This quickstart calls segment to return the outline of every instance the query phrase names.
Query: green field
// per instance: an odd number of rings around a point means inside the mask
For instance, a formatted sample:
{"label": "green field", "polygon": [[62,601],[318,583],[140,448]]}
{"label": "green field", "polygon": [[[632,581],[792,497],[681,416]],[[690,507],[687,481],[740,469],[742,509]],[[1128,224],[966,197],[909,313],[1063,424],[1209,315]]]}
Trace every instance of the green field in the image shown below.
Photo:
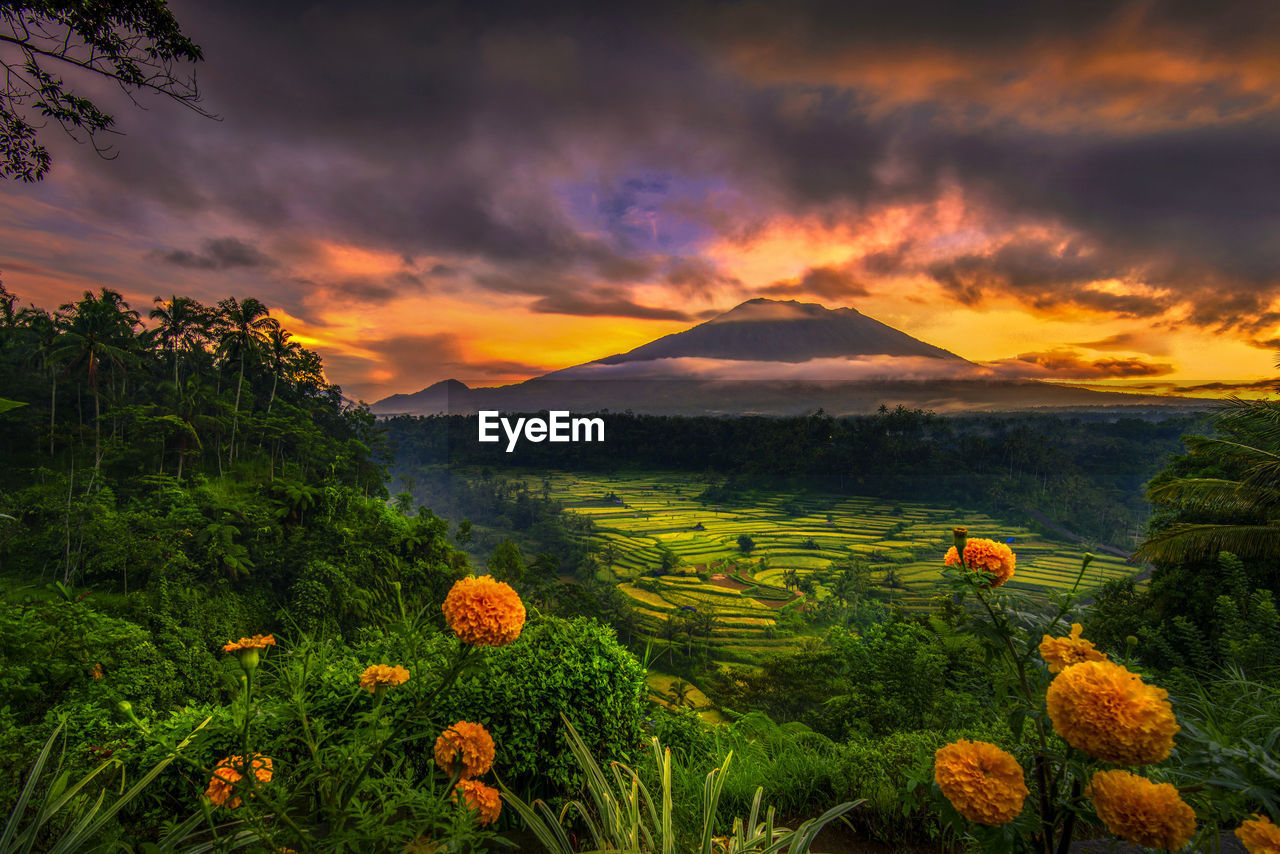
{"label": "green field", "polygon": [[[863,497],[769,494],[736,506],[708,506],[696,500],[706,487],[693,475],[674,473],[607,475],[539,472],[549,481],[550,497],[595,523],[592,539],[601,563],[600,578],[615,581],[632,601],[645,632],[656,637],[669,616],[709,612],[715,618],[712,658],[720,663],[749,664],[795,643],[794,636],[776,630],[779,609],[807,606],[806,597],[783,586],[789,569],[801,578],[825,571],[831,562],[854,556],[871,566],[876,597],[912,610],[926,608],[938,589],[942,557],[952,540],[952,527],[966,524],[972,536],[1004,540],[1012,537],[1019,564],[1008,587],[1036,594],[1059,589],[1073,582],[1080,565],[1081,549],[961,508]],[[1081,587],[1089,588],[1135,572],[1119,558],[1102,555],[1092,563]],[[665,548],[675,553],[683,563],[671,574],[653,578]],[[748,555],[739,550],[738,537],[745,534],[756,544]],[[815,596],[821,600],[830,594],[818,581]]]}

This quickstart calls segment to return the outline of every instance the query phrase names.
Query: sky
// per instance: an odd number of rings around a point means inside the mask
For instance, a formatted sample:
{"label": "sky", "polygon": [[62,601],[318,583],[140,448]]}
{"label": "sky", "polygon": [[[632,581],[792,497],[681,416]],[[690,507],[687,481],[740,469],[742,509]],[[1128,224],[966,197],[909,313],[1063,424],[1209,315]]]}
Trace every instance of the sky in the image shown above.
{"label": "sky", "polygon": [[54,167],[40,184],[0,183],[0,279],[23,300],[52,308],[100,285],[120,289],[136,308],[174,292],[212,302],[229,295],[260,297],[352,397],[372,401],[451,377],[479,386],[511,382],[633,348],[760,296],[850,307],[973,361],[1049,379],[1249,391],[1274,378],[1280,325],[1280,4],[1272,2],[954,2],[950,0],[618,3],[203,3],[173,0],[169,7],[205,54],[195,70],[209,119],[157,97],[140,97],[141,110],[98,81],[66,76],[117,117],[114,160],[47,130]]}

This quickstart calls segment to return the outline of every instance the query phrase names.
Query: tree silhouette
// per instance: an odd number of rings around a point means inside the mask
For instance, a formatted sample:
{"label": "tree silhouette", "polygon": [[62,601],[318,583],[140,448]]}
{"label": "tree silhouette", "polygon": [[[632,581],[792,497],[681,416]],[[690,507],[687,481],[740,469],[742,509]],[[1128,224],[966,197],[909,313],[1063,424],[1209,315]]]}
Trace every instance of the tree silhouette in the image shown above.
{"label": "tree silhouette", "polygon": [[127,347],[133,340],[133,329],[138,323],[138,313],[127,308],[118,292],[103,287],[97,297],[87,291],[79,302],[61,306],[64,328],[61,345],[54,353],[55,358],[66,361],[68,373],[84,372],[94,401],[95,449],[95,471],[101,464],[101,401],[100,378],[103,371],[125,372],[127,363],[134,358]]}
{"label": "tree silhouette", "polygon": [[300,353],[302,348],[298,343],[289,340],[292,335],[277,325],[268,331],[265,345],[266,361],[268,369],[272,375],[272,386],[266,412],[269,416],[276,397],[277,384],[280,376],[286,371],[289,362],[296,358]]}
{"label": "tree silhouette", "polygon": [[239,371],[233,413],[232,428],[228,461],[233,460],[235,455],[235,442],[238,424],[242,388],[244,383],[247,358],[260,358],[269,332],[279,327],[278,322],[269,316],[268,310],[264,304],[252,297],[239,301],[232,297],[219,302],[221,328],[217,353],[226,361],[238,361]]}
{"label": "tree silhouette", "polygon": [[114,119],[91,100],[70,91],[58,73],[69,68],[112,81],[132,99],[137,92],[159,93],[188,107],[201,115],[212,116],[201,108],[194,74],[182,75],[178,67],[203,59],[201,49],[184,34],[163,0],[115,0],[109,3],[90,3],[79,0],[20,0],[0,3],[0,62],[5,78],[0,87],[0,176],[30,182],[41,180],[52,163],[47,149],[37,141],[37,130],[48,118],[56,121],[67,135],[79,142],[88,141],[101,156],[112,156],[111,147],[100,142],[99,133],[113,133]]}
{"label": "tree silhouette", "polygon": [[173,295],[167,303],[157,296],[154,301],[158,304],[149,313],[150,319],[158,321],[152,334],[162,347],[170,352],[173,364],[173,379],[175,386],[179,386],[179,363],[183,353],[193,351],[201,345],[207,329],[207,311],[194,299]]}

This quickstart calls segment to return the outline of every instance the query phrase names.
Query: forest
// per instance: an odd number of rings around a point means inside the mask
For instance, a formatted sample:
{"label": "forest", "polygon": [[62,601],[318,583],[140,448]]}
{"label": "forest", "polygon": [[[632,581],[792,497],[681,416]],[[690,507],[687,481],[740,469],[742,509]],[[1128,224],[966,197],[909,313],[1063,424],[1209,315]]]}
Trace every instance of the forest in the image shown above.
{"label": "forest", "polygon": [[609,442],[562,445],[521,443],[509,454],[502,447],[476,443],[476,416],[392,417],[385,420],[387,440],[394,450],[393,475],[445,468],[546,469],[599,472],[669,470],[712,476],[710,499],[732,503],[735,492],[786,489],[950,501],[1006,516],[1025,517],[1028,509],[1040,508],[1071,530],[1098,542],[1130,544],[1150,515],[1142,487],[1181,446],[1181,436],[1207,430],[1207,418],[1202,414],[1146,417],[1122,410],[1063,414],[992,413],[944,417],[927,411],[885,407],[865,416],[835,418],[819,411],[805,417],[686,417],[603,412]]}
{"label": "forest", "polygon": [[[325,379],[324,366],[251,296],[206,305],[175,295],[138,309],[106,287],[51,311],[0,299],[0,679],[2,852],[19,851],[890,851],[1061,851],[1077,840],[1114,836],[1157,850],[1210,850],[1225,838],[1271,852],[1280,802],[1280,674],[1273,651],[1280,645],[1280,527],[1276,523],[1279,404],[1235,402],[1199,419],[943,417],[892,410],[854,419],[660,419],[608,413],[610,440],[627,436],[628,457],[581,448],[568,479],[552,475],[557,461],[530,455],[510,471],[449,436],[465,419],[379,422]],[[604,536],[614,506],[634,520],[647,499],[655,512],[675,501],[699,519],[774,507],[707,558],[683,558],[701,530],[628,567],[629,540]],[[1132,545],[1134,569],[1085,592],[1093,556],[1071,543],[1073,569],[1034,594],[1017,585],[1037,565],[1037,532],[1021,527],[1025,507],[1036,507],[1094,543]],[[880,537],[867,559],[824,557],[826,531],[796,536],[811,563],[762,577],[769,523],[842,527]],[[699,607],[695,561],[757,575],[751,612]],[[914,552],[936,593],[911,607],[881,593],[882,574],[919,529]],[[582,471],[620,477],[630,469],[683,472],[669,493],[634,484],[598,498]],[[742,628],[762,638],[735,660],[716,661]],[[770,598],[803,600],[806,583],[813,606],[768,610]],[[928,515],[925,496],[970,518]]]}

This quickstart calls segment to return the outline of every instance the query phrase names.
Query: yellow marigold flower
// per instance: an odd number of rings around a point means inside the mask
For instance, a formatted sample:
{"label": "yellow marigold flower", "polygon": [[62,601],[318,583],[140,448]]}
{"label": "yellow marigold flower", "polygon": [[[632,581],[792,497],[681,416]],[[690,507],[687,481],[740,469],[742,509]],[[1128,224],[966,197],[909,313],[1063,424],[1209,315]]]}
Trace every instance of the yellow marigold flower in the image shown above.
{"label": "yellow marigold flower", "polygon": [[265,783],[271,781],[273,774],[273,764],[271,758],[255,754],[251,761],[247,762],[239,755],[227,757],[216,766],[205,794],[215,806],[225,806],[233,809],[239,807],[242,802],[240,797],[234,794],[235,787],[243,778],[243,773],[252,766],[254,776],[260,782]]}
{"label": "yellow marigold flower", "polygon": [[502,646],[511,643],[519,636],[526,618],[525,608],[516,591],[506,583],[497,581],[488,576],[462,578],[453,585],[442,607],[448,625],[464,643],[475,645]]}
{"label": "yellow marigold flower", "polygon": [[1148,779],[1123,770],[1099,771],[1092,776],[1088,793],[1099,817],[1113,834],[1141,846],[1172,851],[1182,849],[1196,832],[1195,812],[1187,805],[1173,785],[1166,783],[1155,783]]}
{"label": "yellow marigold flower", "polygon": [[1072,623],[1069,637],[1055,638],[1045,634],[1039,648],[1040,654],[1048,666],[1051,673],[1057,673],[1074,664],[1086,661],[1100,661],[1107,660],[1106,654],[1097,650],[1091,641],[1081,637],[1082,625],[1078,623]]}
{"label": "yellow marigold flower", "polygon": [[360,686],[372,693],[385,686],[397,686],[403,684],[409,680],[410,674],[407,669],[399,665],[393,666],[380,664],[370,666],[363,671],[360,680]]}
{"label": "yellow marigold flower", "polygon": [[[971,570],[985,572],[994,576],[990,583],[992,588],[1001,586],[1015,574],[1016,556],[1007,544],[985,539],[977,538],[967,540],[964,549],[964,565]],[[958,566],[962,564],[956,547],[952,546],[945,554],[944,563],[949,566]]]}
{"label": "yellow marigold flower", "polygon": [[1004,825],[1018,816],[1028,793],[1022,768],[1012,755],[995,745],[985,742],[962,739],[936,750],[934,777],[943,793],[960,814],[972,821],[991,826]]}
{"label": "yellow marigold flower", "polygon": [[1168,757],[1173,747],[1173,736],[1179,729],[1164,689],[1143,683],[1140,676],[1111,661],[1086,661],[1066,668],[1054,678],[1046,693],[1046,706],[1054,728],[1069,744],[1107,762],[1124,765],[1145,765],[1162,761]]}
{"label": "yellow marigold flower", "polygon": [[479,823],[483,826],[493,823],[498,817],[501,811],[501,801],[499,792],[495,789],[476,780],[459,780],[455,788],[455,800],[461,794],[468,809],[479,812]]}
{"label": "yellow marigold flower", "polygon": [[1244,821],[1235,833],[1247,850],[1248,854],[1280,854],[1280,826],[1275,825],[1267,816],[1254,814],[1252,819]]}
{"label": "yellow marigold flower", "polygon": [[272,633],[267,635],[257,635],[250,637],[243,637],[236,641],[225,644],[223,648],[223,652],[236,652],[248,650],[260,650],[264,649],[268,646],[274,646],[277,644]]}
{"label": "yellow marigold flower", "polygon": [[495,757],[495,742],[482,724],[460,721],[444,731],[438,738],[433,749],[437,765],[446,773],[452,775],[457,767],[457,757],[461,755],[460,779],[467,779],[484,774],[491,768]]}

